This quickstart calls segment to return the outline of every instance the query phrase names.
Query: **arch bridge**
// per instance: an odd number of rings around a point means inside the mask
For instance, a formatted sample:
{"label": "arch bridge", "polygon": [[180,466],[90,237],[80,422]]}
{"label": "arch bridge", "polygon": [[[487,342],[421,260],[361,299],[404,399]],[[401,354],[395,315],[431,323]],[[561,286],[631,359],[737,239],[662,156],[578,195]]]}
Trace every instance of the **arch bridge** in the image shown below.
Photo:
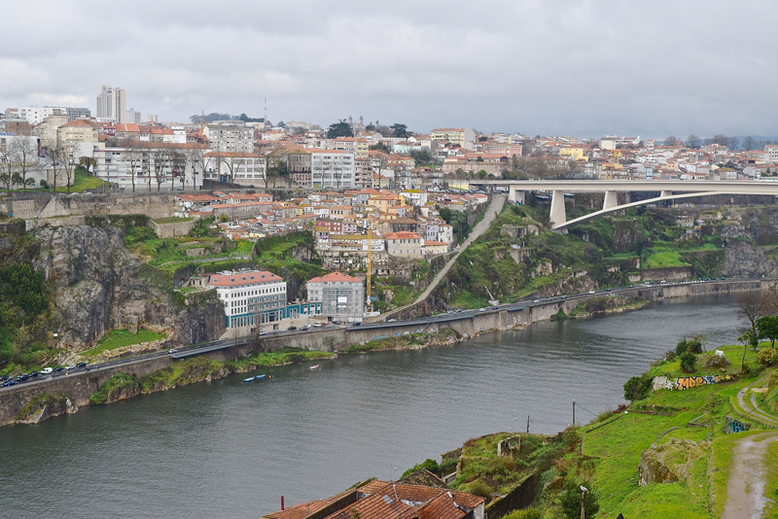
{"label": "arch bridge", "polygon": [[[603,215],[630,208],[669,200],[720,195],[759,195],[778,196],[778,183],[755,181],[631,181],[565,180],[529,181],[501,180],[471,180],[470,185],[487,191],[508,190],[510,201],[524,203],[525,193],[537,191],[551,192],[550,222],[553,230],[563,231],[568,227]],[[605,192],[604,202],[601,210],[568,221],[566,217],[564,198],[565,193],[577,193]],[[639,201],[618,205],[617,193],[642,192],[660,192],[660,196]]]}

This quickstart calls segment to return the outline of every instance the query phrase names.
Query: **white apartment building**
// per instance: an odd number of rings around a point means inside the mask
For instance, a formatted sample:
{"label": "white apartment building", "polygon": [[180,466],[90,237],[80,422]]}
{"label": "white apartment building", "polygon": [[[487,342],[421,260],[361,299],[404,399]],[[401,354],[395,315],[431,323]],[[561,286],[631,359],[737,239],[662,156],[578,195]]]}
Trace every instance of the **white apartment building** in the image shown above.
{"label": "white apartment building", "polygon": [[130,108],[126,113],[126,122],[129,123],[139,124],[142,122],[141,113],[142,112],[134,110],[134,108]]}
{"label": "white apartment building", "polygon": [[354,155],[352,154],[334,150],[324,151],[322,150],[310,151],[311,159],[311,187],[315,189],[329,188],[340,189],[349,189],[355,187],[355,172]]}
{"label": "white apartment building", "polygon": [[215,274],[207,274],[208,286],[216,289],[218,299],[223,302],[226,318],[226,327],[230,328],[253,325],[260,315],[262,324],[279,321],[283,318],[287,299],[287,283],[280,277],[268,271],[241,270],[239,271],[226,271]]}
{"label": "white apartment building", "polygon": [[764,149],[766,157],[768,162],[773,163],[778,163],[778,145],[766,145]]}
{"label": "white apartment building", "polygon": [[361,322],[364,316],[365,302],[364,284],[361,280],[339,272],[334,272],[324,276],[311,279],[307,282],[306,287],[309,302],[322,302],[322,315],[333,318],[341,319],[350,322]]}
{"label": "white apartment building", "polygon": [[265,182],[267,162],[265,157],[259,154],[253,153],[212,152],[206,154],[207,161],[204,178],[225,182],[232,182],[240,185],[258,187],[265,187]]}
{"label": "white apartment building", "polygon": [[203,185],[202,162],[200,155],[208,151],[206,146],[192,143],[179,144],[157,143],[139,143],[134,147],[106,147],[102,142],[93,144],[91,156],[97,161],[93,174],[102,180],[118,184],[119,188],[129,192],[132,188],[134,171],[135,191],[156,190],[158,185],[156,172],[159,172],[160,190],[197,189]]}
{"label": "white apartment building", "polygon": [[216,152],[250,153],[254,153],[254,130],[244,125],[237,125],[207,124],[203,130],[203,134],[208,138],[211,149]]}
{"label": "white apartment building", "polygon": [[118,123],[124,123],[128,122],[126,116],[126,90],[119,88],[114,88],[109,85],[104,85],[101,92],[97,97],[96,118],[103,120],[111,120]]}
{"label": "white apartment building", "polygon": [[47,117],[55,115],[62,115],[67,116],[68,108],[56,107],[19,107],[15,112],[11,109],[7,109],[5,113],[5,117],[18,118],[28,121],[30,125],[38,125]]}

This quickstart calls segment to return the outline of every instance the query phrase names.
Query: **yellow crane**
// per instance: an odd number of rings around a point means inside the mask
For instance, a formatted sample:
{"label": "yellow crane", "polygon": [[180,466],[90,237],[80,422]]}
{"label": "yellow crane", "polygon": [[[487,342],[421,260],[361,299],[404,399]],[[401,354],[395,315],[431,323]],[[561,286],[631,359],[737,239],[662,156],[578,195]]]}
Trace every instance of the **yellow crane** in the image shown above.
{"label": "yellow crane", "polygon": [[372,312],[371,288],[372,266],[372,230],[368,221],[367,231],[368,241],[367,264],[366,289],[366,307],[368,312]]}

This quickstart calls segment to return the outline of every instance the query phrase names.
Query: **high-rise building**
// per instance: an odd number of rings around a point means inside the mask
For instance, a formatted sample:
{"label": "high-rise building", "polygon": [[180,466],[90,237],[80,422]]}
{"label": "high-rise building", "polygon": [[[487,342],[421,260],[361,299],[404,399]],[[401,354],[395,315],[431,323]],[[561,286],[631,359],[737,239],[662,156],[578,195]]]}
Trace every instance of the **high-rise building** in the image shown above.
{"label": "high-rise building", "polygon": [[158,121],[158,116],[155,114],[147,114],[146,117],[146,122],[150,122],[157,123]]}
{"label": "high-rise building", "polygon": [[75,107],[66,107],[67,112],[68,122],[81,119],[89,119],[91,116],[91,110],[87,108]]}
{"label": "high-rise building", "polygon": [[131,108],[126,112],[126,119],[127,123],[134,124],[139,124],[142,122],[141,113],[140,111],[137,111]]}
{"label": "high-rise building", "polygon": [[103,85],[101,93],[97,97],[97,106],[96,115],[98,119],[112,120],[119,123],[127,123],[126,104],[126,90],[119,88],[112,88],[111,85]]}

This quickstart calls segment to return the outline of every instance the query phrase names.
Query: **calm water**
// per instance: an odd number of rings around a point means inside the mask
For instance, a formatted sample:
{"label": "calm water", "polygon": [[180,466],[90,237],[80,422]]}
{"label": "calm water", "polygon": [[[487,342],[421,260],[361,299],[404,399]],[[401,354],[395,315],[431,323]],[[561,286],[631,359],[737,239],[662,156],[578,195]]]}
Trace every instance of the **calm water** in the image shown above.
{"label": "calm water", "polygon": [[141,397],[112,405],[87,408],[74,415],[55,418],[39,425],[0,428],[0,516],[33,517],[258,517],[280,508],[280,496],[285,495],[287,505],[332,495],[367,477],[396,478],[408,467],[461,445],[467,439],[491,432],[525,430],[529,414],[531,432],[554,433],[571,423],[572,399],[578,403],[577,421],[586,423],[598,413],[623,403],[623,382],[648,368],[648,364],[685,336],[706,332],[710,338],[709,348],[735,342],[738,326],[733,298],[677,300],[614,316],[534,325],[526,330],[486,335],[454,346],[421,351],[377,353],[321,362],[321,371],[311,372],[298,365],[265,371],[273,378],[245,385],[238,376]]}

